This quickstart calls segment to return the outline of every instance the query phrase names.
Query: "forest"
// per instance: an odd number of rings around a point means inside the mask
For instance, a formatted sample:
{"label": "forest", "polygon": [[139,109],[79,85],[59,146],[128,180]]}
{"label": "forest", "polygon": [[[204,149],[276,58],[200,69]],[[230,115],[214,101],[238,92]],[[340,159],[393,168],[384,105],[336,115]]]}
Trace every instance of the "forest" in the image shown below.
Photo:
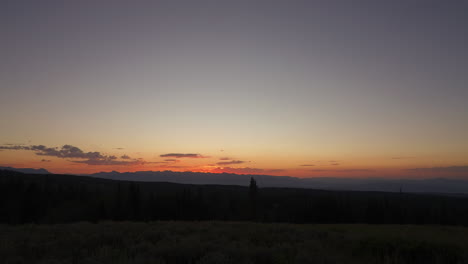
{"label": "forest", "polygon": [[260,188],[252,178],[250,187],[217,185],[193,185],[162,182],[136,182],[101,179],[82,176],[25,174],[16,172],[1,170],[0,178],[0,223],[11,224],[46,224],[69,223],[83,221],[93,222],[112,221],[150,221],[165,220],[188,221],[240,221],[295,223],[334,224],[338,223],[440,225],[468,225],[468,197],[464,196],[400,193],[343,191],[332,191],[294,188]]}

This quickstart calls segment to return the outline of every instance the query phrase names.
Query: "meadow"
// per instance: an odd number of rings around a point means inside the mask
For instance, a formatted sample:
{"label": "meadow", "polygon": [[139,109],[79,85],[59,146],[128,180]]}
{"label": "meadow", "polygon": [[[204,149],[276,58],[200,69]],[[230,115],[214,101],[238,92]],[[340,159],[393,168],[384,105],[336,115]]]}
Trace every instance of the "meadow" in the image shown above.
{"label": "meadow", "polygon": [[75,263],[85,264],[98,263],[136,263],[140,264],[151,263],[283,263],[394,263],[429,264],[433,263],[448,264],[468,263],[468,228],[453,226],[376,225],[316,224],[291,224],[269,223],[202,221],[157,221],[153,222],[108,222],[90,223],[86,222],[50,225],[0,225],[0,263],[5,264],[36,263],[44,264]]}

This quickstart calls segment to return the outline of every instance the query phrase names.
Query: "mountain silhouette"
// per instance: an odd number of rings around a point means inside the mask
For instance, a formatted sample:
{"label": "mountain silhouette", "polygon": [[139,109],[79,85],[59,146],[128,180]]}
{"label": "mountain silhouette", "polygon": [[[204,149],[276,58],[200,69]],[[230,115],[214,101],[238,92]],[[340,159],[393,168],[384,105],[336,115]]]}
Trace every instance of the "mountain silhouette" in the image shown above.
{"label": "mountain silhouette", "polygon": [[150,182],[167,182],[189,184],[205,184],[234,185],[247,186],[251,177],[255,178],[259,186],[264,187],[278,187],[301,188],[332,190],[375,191],[394,192],[434,193],[457,194],[468,194],[468,180],[440,178],[424,179],[396,179],[374,178],[336,178],[328,177],[302,178],[286,176],[256,175],[224,173],[177,172],[171,171],[155,171],[119,172],[114,171],[110,172],[101,172],[88,175],[89,176],[108,179]]}
{"label": "mountain silhouette", "polygon": [[45,169],[41,168],[40,169],[26,168],[22,168],[4,167],[0,167],[0,170],[7,170],[19,172],[27,174],[51,174],[50,172]]}
{"label": "mountain silhouette", "polygon": [[[78,176],[87,176],[98,178],[125,181],[148,182],[165,182],[187,184],[197,184],[205,185],[209,184],[218,185],[230,185],[247,186],[253,176],[260,187],[279,187],[330,190],[371,191],[394,192],[421,193],[426,193],[449,194],[453,195],[460,194],[468,194],[468,180],[443,178],[415,179],[358,178],[342,178],[324,177],[302,178],[287,176],[256,175],[244,174],[222,173],[183,172],[165,171],[150,171],[122,172],[113,171],[109,172],[102,172],[91,174],[82,174]],[[7,170],[31,174],[52,174],[45,169],[0,167],[0,170]]]}

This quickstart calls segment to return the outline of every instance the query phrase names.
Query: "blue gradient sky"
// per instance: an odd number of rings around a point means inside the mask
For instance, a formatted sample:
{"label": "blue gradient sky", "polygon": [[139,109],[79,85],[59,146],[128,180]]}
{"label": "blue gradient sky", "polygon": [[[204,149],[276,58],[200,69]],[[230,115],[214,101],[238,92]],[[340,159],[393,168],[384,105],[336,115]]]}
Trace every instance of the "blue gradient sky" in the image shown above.
{"label": "blue gradient sky", "polygon": [[[2,124],[0,144],[41,144],[54,147],[70,144],[87,151],[99,151],[113,156],[119,147],[130,155],[151,162],[159,162],[163,153],[200,153],[212,159],[187,162],[181,170],[223,170],[224,166],[215,166],[216,160],[227,155],[246,163],[232,164],[229,169],[259,168],[265,170],[282,170],[277,173],[314,177],[321,169],[338,172],[319,160],[339,160],[341,171],[372,169],[374,175],[402,175],[412,168],[463,166],[468,165],[468,50],[468,5],[466,1],[207,1],[4,1],[0,15],[2,37],[0,69],[0,120]],[[4,148],[0,155],[4,165],[43,167],[60,172],[97,171],[115,169],[108,166],[77,165],[60,158],[43,164],[35,153]],[[117,166],[117,170],[158,169],[156,163],[147,163],[134,167]],[[319,169],[312,171],[299,166],[310,163]]]}

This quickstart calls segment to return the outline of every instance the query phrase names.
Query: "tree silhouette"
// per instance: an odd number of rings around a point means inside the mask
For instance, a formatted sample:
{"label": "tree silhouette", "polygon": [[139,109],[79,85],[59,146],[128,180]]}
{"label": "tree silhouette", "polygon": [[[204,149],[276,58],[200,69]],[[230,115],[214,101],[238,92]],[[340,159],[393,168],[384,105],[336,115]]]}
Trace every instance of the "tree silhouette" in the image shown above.
{"label": "tree silhouette", "polygon": [[251,210],[251,219],[254,220],[256,219],[257,213],[258,187],[254,178],[252,176],[250,180],[249,190],[249,194]]}
{"label": "tree silhouette", "polygon": [[131,219],[134,220],[138,220],[140,217],[140,213],[141,213],[140,209],[141,203],[140,189],[138,184],[137,184],[133,182],[129,184],[129,198],[130,202],[129,202],[131,214]]}
{"label": "tree silhouette", "polygon": [[258,192],[258,187],[254,178],[252,176],[250,180],[249,191],[249,195],[251,200],[256,199]]}

